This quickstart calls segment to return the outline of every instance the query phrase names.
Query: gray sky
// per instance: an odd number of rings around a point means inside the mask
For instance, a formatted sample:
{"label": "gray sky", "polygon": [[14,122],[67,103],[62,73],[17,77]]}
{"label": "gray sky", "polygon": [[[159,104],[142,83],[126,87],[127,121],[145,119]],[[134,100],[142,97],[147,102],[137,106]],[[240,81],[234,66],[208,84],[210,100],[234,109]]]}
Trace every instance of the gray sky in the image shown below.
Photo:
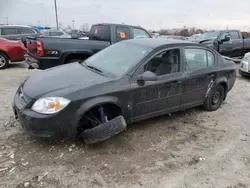
{"label": "gray sky", "polygon": [[[248,30],[245,26],[250,27],[250,0],[171,0],[173,1],[167,0],[57,0],[59,20],[64,26],[72,25],[72,20],[75,20],[75,27],[79,27],[85,23],[92,24],[102,22],[127,23],[125,24],[139,25],[148,29],[173,28],[179,28],[185,26],[192,26],[210,29],[222,29],[227,27],[231,28]],[[38,20],[43,25],[55,26],[55,21],[54,0],[0,0],[0,23],[6,23],[6,17],[8,17],[9,23],[16,24],[38,24]]]}

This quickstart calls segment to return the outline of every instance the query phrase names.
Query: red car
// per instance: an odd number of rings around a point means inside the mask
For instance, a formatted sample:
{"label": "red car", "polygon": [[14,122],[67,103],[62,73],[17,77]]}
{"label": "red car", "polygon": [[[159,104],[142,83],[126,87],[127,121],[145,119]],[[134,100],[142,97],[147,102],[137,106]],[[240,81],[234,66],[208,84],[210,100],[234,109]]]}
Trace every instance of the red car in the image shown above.
{"label": "red car", "polygon": [[9,59],[11,62],[22,61],[24,60],[24,55],[26,51],[26,49],[21,41],[13,41],[2,38],[0,38],[0,69],[4,69],[4,68],[8,67],[9,63]]}

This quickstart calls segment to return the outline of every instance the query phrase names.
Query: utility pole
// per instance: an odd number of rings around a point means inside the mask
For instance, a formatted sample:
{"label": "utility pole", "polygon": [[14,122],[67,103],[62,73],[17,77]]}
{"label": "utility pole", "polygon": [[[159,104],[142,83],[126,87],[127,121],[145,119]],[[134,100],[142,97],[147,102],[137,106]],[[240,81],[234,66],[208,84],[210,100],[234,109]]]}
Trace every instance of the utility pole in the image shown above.
{"label": "utility pole", "polygon": [[5,17],[6,21],[7,26],[8,24],[8,17]]}
{"label": "utility pole", "polygon": [[57,4],[56,0],[54,0],[55,6],[55,10],[56,20],[56,24],[58,30],[59,28],[58,19],[57,8]]}
{"label": "utility pole", "polygon": [[72,25],[74,30],[74,24],[75,20],[72,20]]}

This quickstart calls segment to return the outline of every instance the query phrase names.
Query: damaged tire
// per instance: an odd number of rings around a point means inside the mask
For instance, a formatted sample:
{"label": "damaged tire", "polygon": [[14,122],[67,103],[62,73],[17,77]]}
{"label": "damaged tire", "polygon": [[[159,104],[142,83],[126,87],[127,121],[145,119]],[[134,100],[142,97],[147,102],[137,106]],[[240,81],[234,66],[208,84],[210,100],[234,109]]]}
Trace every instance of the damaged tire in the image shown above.
{"label": "damaged tire", "polygon": [[221,105],[224,99],[225,93],[225,91],[222,85],[217,85],[219,86],[214,87],[210,92],[204,103],[204,108],[209,111],[214,111],[218,109]]}
{"label": "damaged tire", "polygon": [[82,137],[86,144],[92,144],[103,141],[115,135],[116,135],[126,129],[127,125],[125,120],[123,116],[118,116],[113,119],[105,123],[103,123],[93,128],[85,130],[81,133],[81,137]]}

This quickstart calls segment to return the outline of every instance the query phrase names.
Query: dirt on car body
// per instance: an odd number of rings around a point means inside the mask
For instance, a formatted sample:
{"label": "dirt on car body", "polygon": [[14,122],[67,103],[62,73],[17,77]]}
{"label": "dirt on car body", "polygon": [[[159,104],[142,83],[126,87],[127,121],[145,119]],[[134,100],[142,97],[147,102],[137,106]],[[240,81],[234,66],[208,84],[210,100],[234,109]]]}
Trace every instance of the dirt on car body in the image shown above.
{"label": "dirt on car body", "polygon": [[176,188],[183,187],[202,188],[217,187],[230,187],[234,188],[250,186],[250,151],[249,147],[250,141],[250,132],[248,115],[249,107],[250,81],[241,77],[237,78],[234,88],[228,95],[226,100],[216,112],[207,112],[200,108],[191,109],[134,124],[128,126],[126,131],[106,141],[96,145],[88,146],[79,141],[42,141],[29,136],[23,131],[18,123],[14,121],[11,106],[12,98],[17,86],[33,72],[22,68],[18,64],[1,72],[0,79],[0,131],[0,181],[0,187],[99,187],[122,188],[153,187],[158,188],[165,187]]}

